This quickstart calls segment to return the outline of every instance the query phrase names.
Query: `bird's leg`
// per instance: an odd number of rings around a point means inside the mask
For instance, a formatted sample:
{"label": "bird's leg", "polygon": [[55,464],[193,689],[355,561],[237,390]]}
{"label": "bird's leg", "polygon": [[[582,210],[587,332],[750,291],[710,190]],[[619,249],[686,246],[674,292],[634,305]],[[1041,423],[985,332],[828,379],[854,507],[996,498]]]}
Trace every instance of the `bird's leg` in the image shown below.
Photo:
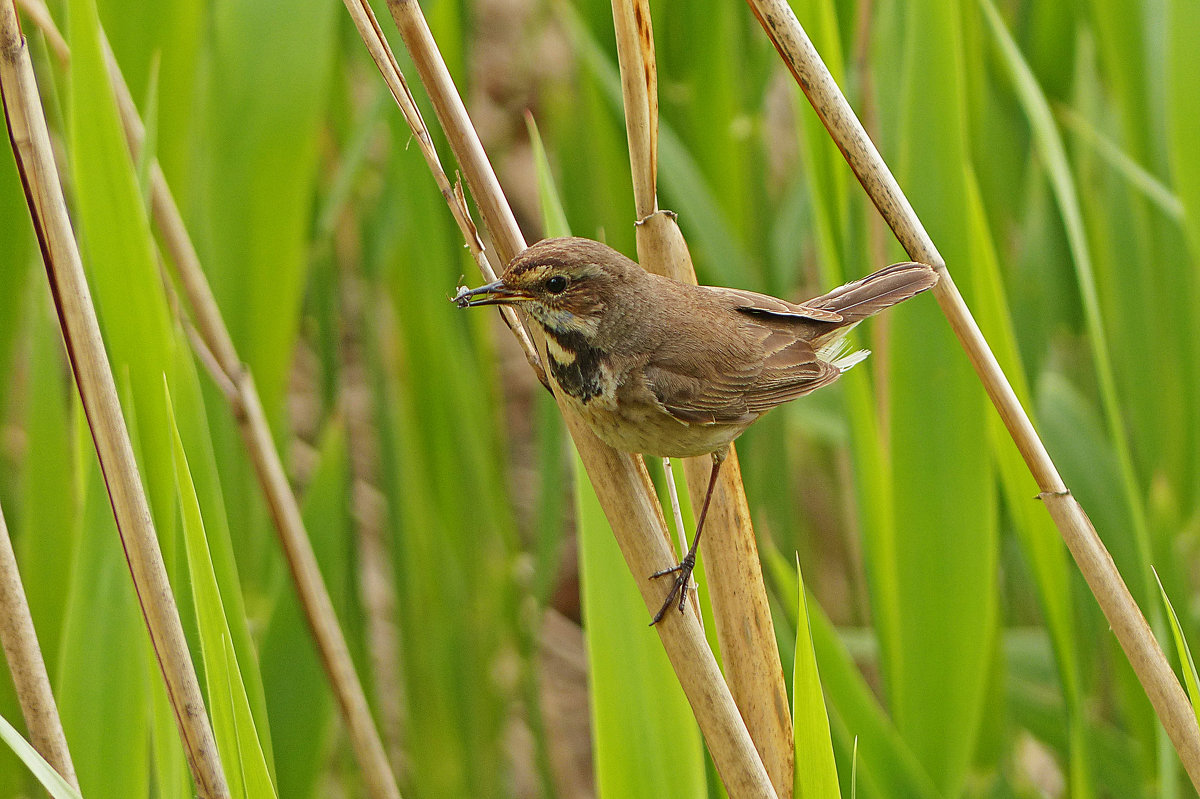
{"label": "bird's leg", "polygon": [[690,547],[679,564],[652,574],[651,579],[671,574],[677,574],[674,584],[663,605],[653,618],[651,625],[657,624],[663,617],[678,595],[679,599],[678,606],[681,613],[684,611],[689,581],[694,570],[699,542],[721,465],[728,451],[722,449],[712,454],[713,464],[705,496],[697,522],[696,530]]}

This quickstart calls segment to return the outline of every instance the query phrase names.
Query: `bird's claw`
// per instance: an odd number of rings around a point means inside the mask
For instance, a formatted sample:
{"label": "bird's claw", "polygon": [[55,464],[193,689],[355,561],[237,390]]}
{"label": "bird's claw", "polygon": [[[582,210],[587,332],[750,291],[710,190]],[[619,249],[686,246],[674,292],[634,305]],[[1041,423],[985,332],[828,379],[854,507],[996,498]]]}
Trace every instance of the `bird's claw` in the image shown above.
{"label": "bird's claw", "polygon": [[678,609],[682,615],[685,609],[688,588],[695,565],[695,559],[693,553],[689,552],[680,563],[650,575],[650,579],[654,579],[671,574],[677,574],[670,591],[663,604],[653,618],[650,626],[656,625],[665,615],[678,595]]}

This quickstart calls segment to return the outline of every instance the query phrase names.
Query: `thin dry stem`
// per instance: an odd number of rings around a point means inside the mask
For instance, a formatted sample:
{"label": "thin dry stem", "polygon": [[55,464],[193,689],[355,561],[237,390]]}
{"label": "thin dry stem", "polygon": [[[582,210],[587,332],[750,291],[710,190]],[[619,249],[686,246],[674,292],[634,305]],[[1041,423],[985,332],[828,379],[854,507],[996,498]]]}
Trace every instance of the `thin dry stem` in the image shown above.
{"label": "thin dry stem", "polygon": [[[694,614],[669,614],[656,628],[694,711],[729,795],[772,797],[776,795]],[[649,611],[657,610],[662,601],[661,590],[644,577],[673,564],[665,522],[641,460],[616,451],[600,442],[585,423],[559,402],[566,424]],[[497,249],[506,262],[526,247],[521,233],[415,0],[389,0],[389,8],[419,73]]]}
{"label": "thin dry stem", "polygon": [[21,35],[13,2],[0,3],[0,77],[9,135],[47,271],[68,354],[99,459],[133,582],[180,732],[181,739],[198,792],[203,797],[229,797],[228,790],[157,539],[83,270],[77,245],[72,232],[25,41]]}
{"label": "thin dry stem", "polygon": [[[703,561],[727,683],[780,798],[793,795],[794,747],[792,723],[785,681],[751,519],[735,450],[733,446],[721,470],[705,525],[716,533],[706,538]],[[683,282],[697,283],[688,248],[673,214],[658,210],[656,193],[657,87],[653,37],[648,0],[612,0],[614,21],[638,223],[636,229],[639,262],[646,269]],[[683,461],[694,508],[701,505],[710,475],[711,458],[704,456]]]}
{"label": "thin dry stem", "polygon": [[79,787],[22,583],[3,512],[0,507],[0,639],[32,745],[53,768],[75,789]]}
{"label": "thin dry stem", "polygon": [[956,287],[939,252],[785,0],[748,0],[752,9],[866,191],[911,258],[935,266],[942,277],[933,292],[1011,436],[1042,491],[1041,498],[1083,574],[1156,711],[1194,785],[1200,790],[1200,730],[1189,702],[1153,634],[1081,505],[1072,497]]}

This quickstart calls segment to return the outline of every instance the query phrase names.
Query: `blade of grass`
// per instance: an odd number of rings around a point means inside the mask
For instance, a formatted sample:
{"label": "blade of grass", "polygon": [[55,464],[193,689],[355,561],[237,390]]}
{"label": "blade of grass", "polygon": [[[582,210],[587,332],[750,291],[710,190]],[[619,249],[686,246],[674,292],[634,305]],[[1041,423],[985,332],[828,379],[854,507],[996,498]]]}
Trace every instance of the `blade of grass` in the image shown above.
{"label": "blade of grass", "polygon": [[166,301],[157,268],[145,205],[136,181],[136,170],[125,143],[99,45],[97,11],[89,0],[72,0],[68,40],[72,46],[71,91],[69,95],[69,128],[77,212],[84,237],[86,264],[113,369],[118,374],[128,373],[135,402],[142,415],[135,423],[141,432],[138,459],[143,468],[152,512],[164,546],[171,546],[174,528],[168,425],[162,394],[163,374],[173,379],[173,343]]}
{"label": "blade of grass", "polygon": [[[365,271],[377,277],[364,287],[364,338],[371,345],[379,383],[375,412],[383,429],[381,480],[389,505],[399,645],[403,659],[405,735],[410,751],[409,781],[441,796],[502,796],[502,789],[491,776],[505,768],[504,725],[522,672],[513,668],[495,690],[464,691],[462,685],[495,685],[495,664],[515,656],[515,625],[534,620],[517,613],[514,577],[525,570],[515,562],[515,527],[502,471],[501,423],[489,410],[491,361],[471,343],[469,324],[492,324],[495,320],[466,316],[447,301],[448,291],[467,265],[457,231],[437,193],[410,191],[426,168],[415,155],[398,152],[388,163],[388,191],[376,213],[366,223],[372,257]],[[468,728],[455,723],[460,718],[472,718]]]}
{"label": "blade of grass", "polygon": [[796,566],[798,578],[796,650],[793,677],[793,715],[795,735],[795,775],[794,796],[811,799],[825,799],[839,795],[838,775],[834,758],[828,718],[810,629],[803,577],[797,560]]}
{"label": "blade of grass", "polygon": [[248,610],[226,513],[225,493],[220,480],[221,470],[215,453],[199,376],[182,331],[175,329],[176,382],[171,390],[174,416],[185,451],[189,453],[188,464],[204,523],[205,536],[236,658],[241,665],[240,673],[250,705],[256,719],[260,740],[268,767],[273,769],[274,759],[262,677],[258,665],[258,650],[250,628],[254,622]]}
{"label": "blade of grass", "polygon": [[577,459],[575,484],[585,625],[589,660],[589,677],[598,795],[629,797],[698,797],[706,794],[701,742],[692,715],[653,630],[645,625],[645,608],[613,538],[594,491]]}
{"label": "blade of grass", "polygon": [[201,0],[174,0],[170,3],[149,5],[133,0],[99,0],[100,17],[130,80],[132,93],[141,100],[147,115],[152,109],[157,132],[155,154],[179,195],[190,198],[195,179],[194,157],[198,128],[208,119],[204,113],[196,113],[202,71],[197,68],[212,8]]}
{"label": "blade of grass", "polygon": [[[0,153],[0,240],[5,242],[6,256],[0,260],[0,297],[7,298],[6,313],[0,314],[0,378],[8,374],[16,336],[23,320],[22,309],[29,306],[19,300],[27,294],[24,289],[32,273],[31,264],[32,251],[28,219],[11,149]],[[5,409],[0,403],[0,413]]]}
{"label": "blade of grass", "polygon": [[[1046,99],[994,6],[987,0],[980,1],[1033,132],[1033,138],[1048,173],[1066,230],[1084,309],[1085,322],[1105,418],[1121,472],[1121,486],[1132,515],[1132,537],[1137,555],[1133,572],[1133,594],[1148,610],[1153,635],[1166,635],[1160,606],[1151,599],[1151,566],[1154,556],[1151,532],[1125,420],[1126,413],[1139,415],[1165,420],[1177,411],[1178,402],[1167,409],[1158,405],[1162,397],[1180,394],[1172,385],[1148,389],[1150,381],[1143,379],[1132,381],[1140,394],[1127,406],[1119,395],[1107,331],[1114,329],[1105,323],[1083,213],[1065,150]],[[1184,725],[1179,702],[1182,692],[1173,674],[1162,673],[1163,687],[1151,687],[1141,680],[1194,785],[1200,786],[1200,735]],[[1174,765],[1159,735],[1159,774],[1165,785],[1172,785]],[[1129,109],[1143,98],[1132,94],[1124,77],[1115,84],[1118,97]],[[1157,442],[1162,439],[1156,423],[1153,439],[1142,444],[1157,457],[1177,463]],[[1176,317],[1174,295],[1171,302],[1146,301],[1165,318]],[[1127,130],[1136,152],[1144,153],[1148,150],[1137,146],[1139,131],[1127,123]],[[1140,66],[1140,42],[1135,42],[1130,57],[1135,72]],[[1101,47],[1112,46],[1112,29],[1102,30]],[[1169,709],[1163,706],[1161,695],[1168,690],[1174,697]],[[1141,291],[1129,296],[1136,315]],[[1181,370],[1168,367],[1165,372],[1173,382]],[[1129,314],[1123,302],[1117,312],[1121,318]],[[1157,667],[1162,654],[1159,648],[1152,661]],[[1194,314],[1188,313],[1194,332],[1196,328]],[[1126,334],[1119,339],[1127,347],[1130,338]],[[1174,430],[1181,426],[1170,422],[1164,426]],[[1178,444],[1178,436],[1171,435],[1172,445]],[[1142,221],[1136,212],[1132,223]],[[1149,287],[1139,278],[1138,287]],[[1130,657],[1131,664],[1137,666],[1137,659]],[[1121,278],[1129,280],[1124,269]]]}
{"label": "blade of grass", "polygon": [[80,792],[64,779],[12,726],[7,720],[0,716],[0,737],[21,760],[51,796],[55,799],[82,799]]}
{"label": "blade of grass", "polygon": [[[1141,560],[1134,591],[1144,601],[1149,595],[1149,570],[1152,557],[1144,506],[1128,447],[1128,440],[1106,341],[1106,328],[1098,295],[1087,236],[1064,145],[1053,120],[1049,105],[996,10],[989,0],[979,1],[1034,133],[1034,142],[1048,172],[1063,219],[1077,273],[1091,348],[1105,414],[1122,472],[1122,486],[1133,514],[1133,532]],[[1161,621],[1161,614],[1151,610],[1152,620]]]}
{"label": "blade of grass", "polygon": [[[262,748],[254,728],[249,699],[231,645],[231,634],[209,550],[198,497],[174,414],[172,409],[169,416],[174,452],[174,470],[183,521],[183,534],[205,668],[205,675],[217,744],[221,751],[221,760],[227,765],[232,795],[256,799],[276,796]],[[169,390],[164,383],[164,394],[168,410],[172,408]]]}
{"label": "blade of grass", "polygon": [[[1167,5],[1166,41],[1167,122],[1168,147],[1172,172],[1172,183],[1184,211],[1184,227],[1192,258],[1190,294],[1193,300],[1200,294],[1195,275],[1195,263],[1200,260],[1200,154],[1190,144],[1189,131],[1195,131],[1200,123],[1200,50],[1193,45],[1200,34],[1200,8],[1185,0],[1170,0]],[[1200,353],[1200,315],[1192,314],[1189,334],[1193,359]],[[1194,407],[1191,422],[1194,436],[1200,434],[1200,426]],[[1200,370],[1193,369],[1193,382],[1200,385]],[[1192,486],[1193,496],[1200,496],[1200,486]],[[1200,468],[1192,479],[1200,484]],[[1200,396],[1200,388],[1193,388],[1193,396]]]}
{"label": "blade of grass", "polygon": [[[166,241],[198,325],[199,353],[231,404],[269,504],[289,564],[335,690],[356,751],[369,776],[369,786],[376,796],[392,796],[396,789],[364,697],[306,537],[300,515],[273,442],[255,381],[240,360],[161,169],[155,163],[151,168],[154,217]],[[210,438],[199,414],[189,414],[184,433],[206,453],[201,474],[204,501],[219,522],[217,560],[218,576],[235,606],[234,644],[243,657],[250,651],[233,557],[214,467],[209,470]],[[115,60],[102,40],[108,59],[107,72],[119,105],[131,151],[140,155],[146,134]],[[265,702],[257,671],[251,670],[247,676],[253,709],[262,719]],[[182,396],[190,401],[195,395],[193,370],[189,361],[185,366],[189,390]],[[233,480],[234,507],[245,508],[245,497],[238,493],[243,481]],[[269,761],[273,760],[265,723],[260,724]],[[246,462],[236,457],[222,459],[240,472]]]}
{"label": "blade of grass", "polygon": [[[864,547],[873,554],[864,564],[870,586],[880,596],[898,596],[895,571],[885,566],[896,562],[898,541],[895,526],[893,484],[883,427],[879,422],[879,402],[873,392],[872,369],[855,369],[839,381],[843,392],[845,413],[850,425],[850,440],[854,463],[854,489]],[[820,261],[822,282],[835,286],[871,269],[866,259],[850,259],[851,208],[848,203],[851,176],[835,143],[827,135],[818,118],[806,107],[797,108],[803,128],[802,156],[807,168],[811,213]],[[826,0],[799,6],[812,21],[814,40],[832,64],[832,74],[840,74],[841,50],[834,7]],[[901,607],[880,601],[872,609],[887,662],[892,660],[893,640],[887,632],[898,630]]]}
{"label": "blade of grass", "polygon": [[[1066,723],[1070,744],[1067,766],[1072,796],[1081,799],[1093,795],[1090,760],[1084,737],[1088,725],[1084,714],[1079,659],[1074,631],[1075,627],[1066,554],[1049,518],[1036,506],[1036,484],[1020,460],[1020,455],[1006,435],[999,419],[990,417],[988,432],[1007,508],[1034,576],[1043,613],[1052,639],[1067,711]],[[981,328],[987,331],[994,344],[999,361],[1012,381],[1017,396],[1028,406],[1032,397],[1020,358],[999,272],[999,265],[977,181],[971,178],[968,184],[967,218],[972,232],[972,261],[977,267],[976,295]]]}
{"label": "blade of grass", "polygon": [[296,336],[307,263],[307,243],[311,222],[311,199],[317,177],[319,130],[330,90],[337,15],[332,4],[315,0],[292,3],[284,15],[273,2],[222,0],[211,7],[212,74],[205,103],[206,141],[220,143],[209,150],[202,174],[206,235],[201,238],[205,266],[233,341],[255,379],[269,419],[277,419]]}
{"label": "blade of grass", "polygon": [[[65,373],[62,337],[48,302],[34,302],[27,329],[30,344],[28,385],[29,399],[24,427],[30,448],[24,466],[21,533],[16,545],[26,576],[26,592],[46,662],[57,664],[71,563],[63,554],[75,551],[78,541],[80,505],[76,488],[77,473],[73,447],[75,435],[69,379]],[[64,485],[69,486],[68,499],[64,497]]]}
{"label": "blade of grass", "polygon": [[[874,691],[856,665],[837,630],[811,593],[806,593],[805,607],[809,612],[809,629],[823,690],[829,701],[831,731],[837,739],[854,744],[855,762],[861,764],[864,785],[871,785],[869,796],[933,799],[941,795],[881,705]],[[799,590],[797,573],[788,559],[775,550],[765,550],[767,565],[782,595],[789,596]]]}
{"label": "blade of grass", "polygon": [[[873,604],[901,607],[898,629],[882,631],[892,637],[891,659],[883,663],[896,725],[944,794],[959,794],[977,742],[997,620],[996,587],[997,538],[994,478],[988,458],[980,456],[979,443],[987,438],[986,406],[967,362],[960,357],[950,331],[932,304],[915,302],[890,313],[889,386],[890,459],[895,507],[895,561],[881,567],[893,569],[897,595],[872,595]],[[895,99],[900,115],[898,164],[916,206],[924,213],[948,260],[960,266],[956,274],[969,295],[974,279],[970,232],[960,209],[967,207],[970,158],[967,148],[963,40],[958,8],[932,1],[911,6],[901,95]],[[935,419],[930,419],[930,385],[936,385]],[[938,703],[927,702],[933,691],[942,698]]]}
{"label": "blade of grass", "polygon": [[1183,224],[1185,217],[1183,204],[1173,190],[1130,156],[1086,118],[1068,106],[1059,106],[1054,109],[1058,122],[1074,133],[1080,141],[1093,149],[1128,185],[1154,204],[1163,214]]}
{"label": "blade of grass", "polygon": [[527,113],[525,119],[532,148],[538,187],[538,193],[542,218],[542,226],[546,237],[559,237],[570,236],[571,232],[553,176],[543,142],[532,113]]}
{"label": "blade of grass", "polygon": [[1185,684],[1197,718],[1198,725],[1200,725],[1200,678],[1189,646],[1184,636],[1178,617],[1172,604],[1156,573],[1154,574],[1167,612],[1178,657],[1181,664]]}
{"label": "blade of grass", "polygon": [[138,608],[133,587],[123,578],[124,558],[116,537],[113,519],[105,503],[104,486],[89,449],[85,424],[76,437],[76,458],[82,459],[81,482],[84,487],[78,543],[72,559],[72,573],[66,601],[59,659],[55,667],[54,682],[64,729],[72,751],[81,789],[84,795],[98,799],[122,799],[147,795],[149,784],[148,742],[150,733],[149,646],[138,622]]}

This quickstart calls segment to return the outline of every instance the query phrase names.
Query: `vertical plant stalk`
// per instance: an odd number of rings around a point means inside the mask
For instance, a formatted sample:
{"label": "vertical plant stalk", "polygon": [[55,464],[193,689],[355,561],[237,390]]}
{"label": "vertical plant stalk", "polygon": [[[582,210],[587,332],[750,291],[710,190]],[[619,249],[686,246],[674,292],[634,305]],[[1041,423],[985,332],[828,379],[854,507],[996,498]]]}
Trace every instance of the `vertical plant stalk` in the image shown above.
{"label": "vertical plant stalk", "polygon": [[[706,526],[715,533],[705,539],[703,561],[724,668],[726,681],[779,797],[792,796],[795,747],[786,686],[754,533],[735,448],[731,445],[710,505]],[[673,214],[658,209],[656,190],[658,112],[656,63],[649,0],[612,0],[613,13],[633,182],[639,262],[646,269],[682,282],[697,283],[688,248]],[[708,456],[683,460],[693,507],[701,506],[713,463]]]}
{"label": "vertical plant stalk", "polygon": [[954,283],[938,250],[785,0],[748,0],[750,7],[880,213],[911,258],[932,265],[939,271],[940,279],[932,291],[967,354],[991,400],[1039,486],[1042,499],[1138,677],[1194,785],[1200,790],[1200,730],[1189,702],[1151,630],[1081,505],[1076,501],[1062,479]]}
{"label": "vertical plant stalk", "polygon": [[[230,404],[266,500],[299,598],[339,708],[368,793],[374,799],[399,799],[400,794],[309,539],[295,498],[273,440],[253,377],[239,358],[158,160],[150,164],[151,212],[194,318],[195,328],[191,331],[194,348]],[[146,130],[105,35],[102,40],[107,67],[129,146],[135,161],[141,160]]]}
{"label": "vertical plant stalk", "polygon": [[9,134],[60,321],[68,355],[97,452],[130,572],[198,793],[202,797],[226,798],[230,796],[155,532],[74,236],[71,228],[25,40],[20,33],[15,6],[12,1],[0,3],[0,82]]}
{"label": "vertical plant stalk", "polygon": [[27,601],[2,509],[0,507],[0,639],[32,745],[53,768],[78,792],[79,787]]}
{"label": "vertical plant stalk", "polygon": [[[722,676],[695,614],[669,614],[656,629],[707,742],[717,769],[731,796],[776,797],[776,793]],[[657,610],[662,600],[661,589],[645,577],[673,563],[664,519],[643,463],[638,457],[619,452],[601,443],[581,419],[560,403],[565,422],[649,612]],[[526,245],[416,0],[389,0],[389,9],[427,91],[502,261],[507,263]],[[545,343],[537,340],[540,353]]]}

